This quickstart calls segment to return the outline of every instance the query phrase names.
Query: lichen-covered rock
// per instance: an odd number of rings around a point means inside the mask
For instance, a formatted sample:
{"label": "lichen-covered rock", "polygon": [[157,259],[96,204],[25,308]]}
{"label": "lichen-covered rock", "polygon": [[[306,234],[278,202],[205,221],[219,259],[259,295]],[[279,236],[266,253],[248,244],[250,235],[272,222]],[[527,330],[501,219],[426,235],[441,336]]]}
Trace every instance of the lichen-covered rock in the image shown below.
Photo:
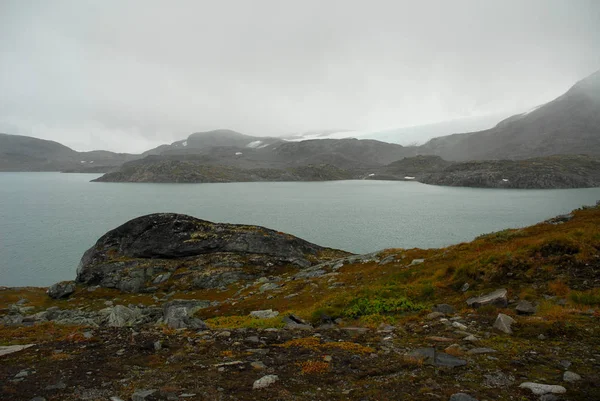
{"label": "lichen-covered rock", "polygon": [[[247,265],[257,270],[287,265],[302,268],[309,267],[314,263],[346,256],[346,252],[324,248],[287,234],[257,226],[214,223],[185,215],[168,213],[160,213],[138,217],[105,234],[83,255],[77,270],[77,282],[85,284],[119,289],[126,292],[139,292],[147,288],[168,282],[175,285],[181,284],[197,288],[218,288],[243,279],[252,279],[264,275],[265,271],[247,271]],[[181,281],[182,273],[176,272],[184,263],[186,268],[185,279]]]}
{"label": "lichen-covered rock", "polygon": [[48,289],[47,293],[51,298],[55,299],[68,298],[71,294],[75,292],[76,287],[75,282],[71,281],[67,281],[63,282],[60,282],[53,285]]}

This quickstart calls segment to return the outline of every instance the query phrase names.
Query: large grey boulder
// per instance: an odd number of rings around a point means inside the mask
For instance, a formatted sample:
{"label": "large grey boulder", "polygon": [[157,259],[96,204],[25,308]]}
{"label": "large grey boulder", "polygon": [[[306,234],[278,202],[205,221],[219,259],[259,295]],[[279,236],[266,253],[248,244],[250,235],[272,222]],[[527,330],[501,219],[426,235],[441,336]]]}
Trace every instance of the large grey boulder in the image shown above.
{"label": "large grey boulder", "polygon": [[[210,276],[196,279],[196,287],[211,288],[215,286],[222,286],[246,277],[253,278],[253,274],[246,276],[243,269],[249,260],[261,257],[262,266],[273,266],[267,263],[270,259],[278,265],[286,264],[307,267],[321,259],[329,260],[349,255],[345,252],[324,248],[288,234],[257,226],[215,223],[180,214],[160,213],[137,217],[103,235],[83,256],[78,266],[76,282],[118,289],[129,292],[138,292],[152,285],[160,285],[175,278],[174,270],[179,266],[173,260],[184,259],[191,264],[196,260],[200,261],[199,265],[206,265],[209,258],[232,255],[241,255],[241,264],[232,267],[217,280],[210,280]],[[189,279],[194,282],[194,276]]]}
{"label": "large grey boulder", "polygon": [[76,286],[75,282],[71,281],[63,281],[65,282],[60,282],[53,285],[47,290],[47,293],[51,298],[56,299],[68,298],[72,294],[75,292]]}
{"label": "large grey boulder", "polygon": [[507,307],[508,303],[507,294],[507,289],[499,289],[492,292],[478,297],[474,297],[467,299],[467,303],[470,307],[474,308],[478,308],[482,306],[489,305],[493,305],[499,307]]}

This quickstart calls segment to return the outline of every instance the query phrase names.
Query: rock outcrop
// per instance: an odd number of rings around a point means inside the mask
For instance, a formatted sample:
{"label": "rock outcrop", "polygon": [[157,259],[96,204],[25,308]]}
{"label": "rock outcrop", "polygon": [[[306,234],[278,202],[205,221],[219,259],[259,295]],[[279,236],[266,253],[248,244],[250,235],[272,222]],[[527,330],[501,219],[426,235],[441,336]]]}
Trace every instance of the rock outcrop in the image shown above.
{"label": "rock outcrop", "polygon": [[182,214],[160,213],[136,218],[105,234],[83,256],[77,270],[77,283],[119,289],[126,292],[151,291],[159,286],[214,288],[226,286],[240,279],[252,279],[280,268],[305,268],[324,261],[346,256],[346,252],[324,248],[287,234],[257,226],[213,223]]}

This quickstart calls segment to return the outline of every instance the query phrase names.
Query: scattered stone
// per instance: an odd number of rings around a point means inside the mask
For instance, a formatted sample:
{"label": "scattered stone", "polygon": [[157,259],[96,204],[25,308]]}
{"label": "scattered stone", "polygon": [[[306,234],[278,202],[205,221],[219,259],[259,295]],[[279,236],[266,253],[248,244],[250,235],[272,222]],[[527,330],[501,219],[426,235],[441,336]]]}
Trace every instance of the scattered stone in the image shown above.
{"label": "scattered stone", "polygon": [[465,282],[461,288],[462,293],[463,292],[466,292],[470,287],[469,283]]}
{"label": "scattered stone", "polygon": [[250,364],[253,369],[259,370],[263,370],[267,368],[265,364],[263,362],[259,361],[255,361]]}
{"label": "scattered stone", "polygon": [[565,371],[563,375],[563,381],[570,382],[576,382],[580,380],[581,380],[581,376],[579,374],[569,371]]}
{"label": "scattered stone", "polygon": [[59,381],[59,382],[53,385],[49,385],[45,387],[45,390],[59,390],[64,389],[67,387],[65,383],[61,381]]}
{"label": "scattered stone", "polygon": [[396,255],[390,255],[379,262],[379,265],[383,266],[384,265],[385,265],[396,261],[395,260]]}
{"label": "scattered stone", "polygon": [[38,396],[35,397],[29,400],[30,401],[46,401],[46,398]]}
{"label": "scattered stone", "polygon": [[183,328],[187,328],[203,330],[207,329],[206,324],[200,319],[192,317],[196,311],[210,306],[211,305],[209,301],[199,300],[184,300],[176,299],[165,304],[163,308],[163,317],[162,321],[170,327],[176,329]]}
{"label": "scattered stone", "polygon": [[171,277],[171,273],[165,273],[157,276],[152,282],[153,284],[157,285],[165,282]]}
{"label": "scattered stone", "polygon": [[455,313],[455,308],[448,304],[438,304],[432,307],[432,312],[438,312],[442,313],[446,315],[450,315]]}
{"label": "scattered stone", "polygon": [[493,353],[498,352],[494,349],[490,348],[486,348],[482,347],[484,348],[474,348],[468,351],[467,353],[470,354],[480,354]]}
{"label": "scattered stone", "polygon": [[117,305],[112,308],[108,317],[108,325],[111,327],[124,327],[133,325],[141,316],[141,312],[137,308],[131,309],[122,305]]}
{"label": "scattered stone", "polygon": [[412,266],[424,263],[425,259],[415,259],[411,261],[410,265]]}
{"label": "scattered stone", "polygon": [[231,337],[231,332],[229,331],[222,331],[216,334],[216,336],[220,338],[227,338]]}
{"label": "scattered stone", "polygon": [[521,300],[516,307],[516,310],[519,315],[531,315],[535,313],[536,311],[536,307],[530,302],[526,300]]}
{"label": "scattered stone", "polygon": [[445,316],[444,313],[440,312],[430,312],[426,317],[426,319],[431,320],[432,320]]}
{"label": "scattered stone", "polygon": [[478,400],[465,393],[456,393],[452,395],[451,396],[449,400],[450,401],[478,401]]}
{"label": "scattered stone", "polygon": [[18,379],[26,377],[32,374],[33,373],[35,373],[35,371],[32,371],[28,369],[26,369],[21,371],[14,376],[14,379]]}
{"label": "scattered stone", "polygon": [[251,336],[244,339],[248,342],[255,343],[260,343],[260,338],[257,336]]}
{"label": "scattered stone", "polygon": [[271,309],[267,309],[269,310],[262,310],[254,311],[250,312],[250,316],[255,318],[262,319],[266,319],[278,317],[279,313],[278,311],[274,311]]}
{"label": "scattered stone", "polygon": [[421,348],[414,351],[408,354],[409,357],[411,357],[423,359],[424,363],[431,365],[437,366],[450,367],[457,367],[466,365],[466,361],[458,358],[451,355],[436,351],[435,348]]}
{"label": "scattered stone", "polygon": [[14,304],[18,305],[22,305],[29,302],[29,300],[25,298],[22,298]]}
{"label": "scattered stone", "polygon": [[60,282],[53,285],[47,290],[47,293],[51,298],[56,299],[68,298],[72,294],[75,292],[76,287],[75,282],[71,281],[63,281],[65,282]]}
{"label": "scattered stone", "polygon": [[477,297],[473,297],[466,300],[467,304],[471,307],[476,309],[482,306],[487,305],[493,305],[499,307],[507,307],[508,303],[507,294],[507,289],[499,289],[493,292]]}
{"label": "scattered stone", "polygon": [[516,379],[512,375],[506,374],[500,371],[495,372],[490,374],[484,374],[484,386],[492,388],[504,388],[511,387]]}
{"label": "scattered stone", "polygon": [[572,364],[572,362],[568,360],[561,360],[559,363],[561,367],[565,368],[563,369],[568,369]]}
{"label": "scattered stone", "polygon": [[276,283],[266,283],[262,285],[261,285],[259,289],[259,292],[262,293],[280,288],[280,285]]}
{"label": "scattered stone", "polygon": [[551,393],[552,394],[562,394],[566,393],[566,389],[564,387],[557,385],[553,385],[543,384],[531,382],[525,382],[518,387],[525,388],[531,390],[533,394],[538,395],[542,395]]}
{"label": "scattered stone", "polygon": [[155,389],[152,389],[148,390],[139,390],[134,392],[131,398],[132,401],[147,401],[153,394],[157,392],[157,390]]}
{"label": "scattered stone", "polygon": [[467,330],[468,328],[467,326],[459,322],[455,321],[452,323],[452,327],[456,328],[460,330]]}
{"label": "scattered stone", "polygon": [[511,324],[512,325],[516,321],[509,316],[501,313],[498,315],[493,327],[494,328],[504,333],[508,334],[512,334]]}
{"label": "scattered stone", "polygon": [[0,346],[0,356],[6,355],[26,349],[35,345],[36,344],[26,344],[24,345],[16,345],[4,346]]}
{"label": "scattered stone", "polygon": [[280,379],[277,375],[267,375],[257,380],[253,383],[253,389],[255,390],[265,388],[275,383]]}
{"label": "scattered stone", "polygon": [[476,336],[472,335],[469,335],[462,340],[466,341],[473,342],[478,342],[479,340]]}
{"label": "scattered stone", "polygon": [[455,341],[454,339],[445,337],[435,336],[428,336],[430,337],[426,337],[426,339],[431,341],[438,342],[451,342]]}

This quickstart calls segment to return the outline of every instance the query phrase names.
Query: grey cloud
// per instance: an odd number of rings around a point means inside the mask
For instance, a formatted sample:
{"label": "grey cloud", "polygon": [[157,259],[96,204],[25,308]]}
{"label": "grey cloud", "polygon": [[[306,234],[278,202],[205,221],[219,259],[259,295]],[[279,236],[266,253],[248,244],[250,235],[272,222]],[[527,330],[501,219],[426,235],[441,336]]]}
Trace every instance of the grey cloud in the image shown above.
{"label": "grey cloud", "polygon": [[0,130],[51,138],[80,149],[104,147],[115,150],[141,151],[147,145],[179,139],[195,131],[226,127],[252,134],[278,135],[311,130],[343,128],[360,130],[399,127],[471,116],[521,110],[547,101],[565,91],[575,81],[600,68],[600,3],[593,0],[413,1],[199,1],[9,1],[0,2]]}

